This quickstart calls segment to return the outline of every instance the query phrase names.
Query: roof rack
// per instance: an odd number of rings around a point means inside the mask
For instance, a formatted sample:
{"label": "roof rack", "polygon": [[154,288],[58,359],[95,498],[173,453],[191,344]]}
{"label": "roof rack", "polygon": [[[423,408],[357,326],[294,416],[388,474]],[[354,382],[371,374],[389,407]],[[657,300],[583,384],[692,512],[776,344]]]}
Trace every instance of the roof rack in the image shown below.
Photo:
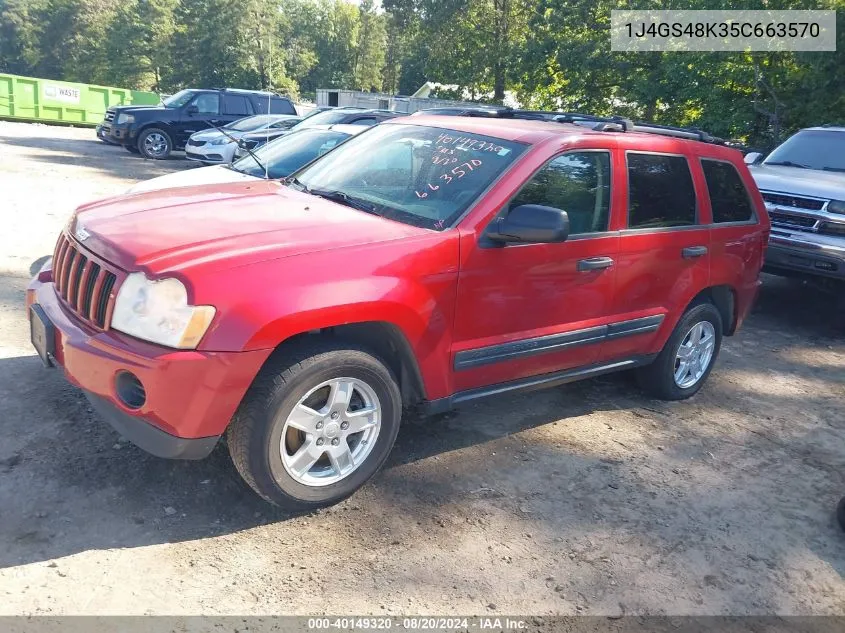
{"label": "roof rack", "polygon": [[556,114],[551,120],[563,123],[586,124],[596,131],[628,132],[629,131],[661,135],[727,146],[729,142],[697,128],[690,128],[664,125],[647,122],[635,122],[630,119],[616,115],[605,117],[580,113],[565,112]]}

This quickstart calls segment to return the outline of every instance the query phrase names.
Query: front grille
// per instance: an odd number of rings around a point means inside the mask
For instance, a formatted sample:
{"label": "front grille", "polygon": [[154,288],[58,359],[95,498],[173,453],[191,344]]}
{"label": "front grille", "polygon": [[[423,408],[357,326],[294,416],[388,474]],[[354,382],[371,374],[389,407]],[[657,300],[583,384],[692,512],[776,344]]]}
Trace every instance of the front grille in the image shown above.
{"label": "front grille", "polygon": [[777,205],[803,209],[820,211],[826,202],[825,201],[816,199],[777,193],[767,192],[761,192],[763,199],[767,202]]}
{"label": "front grille", "polygon": [[52,274],[57,291],[69,308],[83,320],[101,329],[106,329],[114,306],[113,292],[116,280],[116,275],[88,257],[70,240],[62,233],[57,243],[53,259]]}
{"label": "front grille", "polygon": [[115,111],[110,109],[108,109],[105,114],[105,119],[104,119],[106,122],[110,122],[114,120],[115,115]]}
{"label": "front grille", "polygon": [[821,223],[818,229],[818,233],[829,235],[845,237],[845,224],[841,223],[827,222],[821,222]]}
{"label": "front grille", "polygon": [[187,142],[188,147],[189,146],[202,146],[204,145],[206,141],[191,139],[190,138]]}
{"label": "front grille", "polygon": [[817,221],[815,218],[794,214],[786,213],[779,211],[770,211],[769,215],[772,226],[801,230],[812,231]]}

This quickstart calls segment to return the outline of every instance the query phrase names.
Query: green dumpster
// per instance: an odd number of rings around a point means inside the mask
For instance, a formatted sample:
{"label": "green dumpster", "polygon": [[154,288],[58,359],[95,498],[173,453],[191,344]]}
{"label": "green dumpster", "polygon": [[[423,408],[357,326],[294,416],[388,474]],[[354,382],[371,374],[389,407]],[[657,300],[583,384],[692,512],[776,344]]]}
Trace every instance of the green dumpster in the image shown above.
{"label": "green dumpster", "polygon": [[50,122],[89,126],[94,126],[101,121],[107,108],[114,105],[155,105],[159,103],[159,96],[155,93],[95,85],[65,82],[0,73],[0,119],[11,119],[42,122]]}

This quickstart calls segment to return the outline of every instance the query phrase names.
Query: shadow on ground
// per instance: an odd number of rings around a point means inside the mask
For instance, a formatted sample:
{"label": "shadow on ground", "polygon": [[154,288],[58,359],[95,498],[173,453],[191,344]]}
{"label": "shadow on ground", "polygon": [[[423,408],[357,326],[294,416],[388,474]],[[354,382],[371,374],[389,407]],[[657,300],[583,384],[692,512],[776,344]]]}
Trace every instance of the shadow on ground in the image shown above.
{"label": "shadow on ground", "polygon": [[90,140],[86,139],[51,138],[0,135],[0,143],[20,147],[31,148],[36,151],[20,156],[22,160],[49,164],[83,166],[122,178],[127,177],[139,179],[146,179],[194,166],[190,161],[185,160],[183,152],[174,152],[169,159],[163,161],[146,159],[119,146],[107,144],[97,139],[92,128]]}
{"label": "shadow on ground", "polygon": [[[360,513],[405,521],[422,536],[431,530],[448,529],[457,540],[469,529],[485,529],[485,517],[498,507],[543,538],[598,531],[631,540],[632,544],[663,542],[669,552],[730,546],[751,570],[722,569],[712,582],[739,586],[755,569],[764,576],[807,547],[844,574],[843,539],[833,521],[833,498],[845,493],[845,451],[840,443],[820,448],[826,435],[845,431],[845,421],[833,418],[841,393],[811,393],[789,398],[754,393],[740,384],[725,384],[716,371],[713,381],[698,397],[685,403],[660,403],[644,397],[624,374],[539,392],[494,398],[437,419],[408,418],[384,470],[362,491],[338,507],[309,518],[324,527],[354,524]],[[4,408],[0,449],[0,507],[16,510],[0,513],[0,568],[53,559],[92,549],[125,548],[202,539],[301,519],[263,503],[241,482],[222,445],[204,462],[176,462],[157,459],[124,442],[92,413],[81,393],[66,383],[59,370],[45,370],[33,355],[0,359],[0,400]],[[752,341],[755,354],[725,354],[721,371],[760,372],[772,367],[796,374],[805,371],[798,361],[780,364],[779,348],[800,337],[799,342],[825,345],[840,336],[828,312],[829,297],[768,277],[758,305],[735,344]],[[592,448],[596,441],[581,433],[579,421],[598,412],[608,413],[605,434],[620,426],[641,440],[642,445],[621,444],[618,456]],[[798,429],[777,418],[777,412],[799,412],[807,405],[821,411],[820,428]],[[777,550],[765,536],[772,529],[795,535],[789,550]],[[725,450],[724,464],[699,478],[694,468]],[[770,500],[744,485],[757,479],[771,481]],[[763,402],[760,414],[736,413],[751,396]],[[735,525],[761,523],[751,538]],[[410,590],[420,577],[413,569],[404,580]],[[774,351],[755,344],[771,340]],[[15,327],[25,327],[23,315]]]}

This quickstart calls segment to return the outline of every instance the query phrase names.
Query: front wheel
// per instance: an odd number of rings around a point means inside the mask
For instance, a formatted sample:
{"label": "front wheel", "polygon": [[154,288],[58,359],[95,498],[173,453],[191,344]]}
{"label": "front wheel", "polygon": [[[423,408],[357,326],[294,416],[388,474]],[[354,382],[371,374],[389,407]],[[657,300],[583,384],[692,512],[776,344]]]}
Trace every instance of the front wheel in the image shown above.
{"label": "front wheel", "polygon": [[161,129],[155,128],[150,128],[142,132],[139,137],[137,146],[141,154],[146,158],[162,160],[168,158],[173,148],[173,143],[168,133]]}
{"label": "front wheel", "polygon": [[661,352],[651,364],[638,370],[637,376],[640,386],[653,396],[667,400],[679,400],[688,398],[698,392],[711,372],[721,346],[723,327],[721,315],[712,303],[699,303],[688,309],[681,319]]}
{"label": "front wheel", "polygon": [[229,450],[237,470],[248,484],[266,500],[287,509],[307,510],[337,503],[359,489],[384,463],[395,441],[399,426],[402,406],[400,392],[395,378],[383,362],[362,348],[325,341],[314,341],[279,355],[264,367],[245,397],[226,432]]}

